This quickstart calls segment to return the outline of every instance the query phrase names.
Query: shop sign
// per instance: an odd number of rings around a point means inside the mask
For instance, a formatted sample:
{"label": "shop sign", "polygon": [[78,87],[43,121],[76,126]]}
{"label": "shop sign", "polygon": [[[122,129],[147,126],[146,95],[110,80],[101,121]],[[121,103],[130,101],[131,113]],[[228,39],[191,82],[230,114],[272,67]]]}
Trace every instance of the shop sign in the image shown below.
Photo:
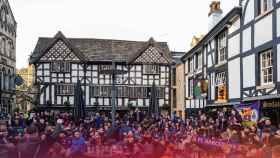
{"label": "shop sign", "polygon": [[262,107],[265,108],[280,108],[280,100],[269,100],[267,101],[263,101],[262,103]]}

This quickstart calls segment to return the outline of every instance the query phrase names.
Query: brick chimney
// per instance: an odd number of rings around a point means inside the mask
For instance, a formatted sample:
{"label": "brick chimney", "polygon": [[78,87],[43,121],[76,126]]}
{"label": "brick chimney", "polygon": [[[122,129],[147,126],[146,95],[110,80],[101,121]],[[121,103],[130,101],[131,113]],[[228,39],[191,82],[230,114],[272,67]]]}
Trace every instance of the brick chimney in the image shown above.
{"label": "brick chimney", "polygon": [[210,31],[222,18],[223,12],[220,6],[220,1],[212,1],[210,5],[210,11],[208,15],[209,20],[208,25],[208,30]]}

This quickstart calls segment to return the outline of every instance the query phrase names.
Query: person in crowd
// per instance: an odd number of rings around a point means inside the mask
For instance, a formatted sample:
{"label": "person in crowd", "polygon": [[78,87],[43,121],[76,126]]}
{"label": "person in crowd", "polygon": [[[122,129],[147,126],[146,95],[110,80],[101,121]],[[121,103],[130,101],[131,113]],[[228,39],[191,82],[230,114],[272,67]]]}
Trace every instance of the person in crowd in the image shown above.
{"label": "person in crowd", "polygon": [[61,158],[100,157],[104,156],[111,157],[126,158],[130,157],[137,158],[173,158],[193,157],[202,158],[206,157],[213,158],[219,157],[226,158],[274,158],[279,155],[280,135],[280,130],[278,126],[273,126],[269,118],[262,118],[256,125],[243,125],[242,120],[237,111],[233,109],[229,110],[224,109],[216,110],[210,114],[200,110],[197,115],[189,117],[184,120],[176,116],[154,115],[151,117],[137,108],[135,111],[131,111],[122,115],[116,113],[116,125],[112,127],[110,116],[103,113],[96,113],[91,116],[84,119],[75,120],[71,113],[63,112],[65,113],[51,112],[29,113],[29,116],[24,116],[19,113],[14,113],[13,120],[9,120],[4,123],[0,123],[0,158],[1,158],[1,152],[7,151],[8,156],[3,156],[6,158],[14,157],[21,158]]}

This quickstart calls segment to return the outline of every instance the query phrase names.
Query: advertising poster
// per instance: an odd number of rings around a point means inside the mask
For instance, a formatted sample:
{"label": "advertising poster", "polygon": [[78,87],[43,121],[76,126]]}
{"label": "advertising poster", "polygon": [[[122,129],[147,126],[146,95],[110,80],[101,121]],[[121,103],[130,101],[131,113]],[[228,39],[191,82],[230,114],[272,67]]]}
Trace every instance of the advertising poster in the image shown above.
{"label": "advertising poster", "polygon": [[245,104],[243,103],[239,105],[235,106],[235,109],[238,111],[242,118],[242,124],[245,125],[249,126],[252,125],[256,124],[259,118],[260,112],[259,106],[258,102],[252,102],[254,103]]}

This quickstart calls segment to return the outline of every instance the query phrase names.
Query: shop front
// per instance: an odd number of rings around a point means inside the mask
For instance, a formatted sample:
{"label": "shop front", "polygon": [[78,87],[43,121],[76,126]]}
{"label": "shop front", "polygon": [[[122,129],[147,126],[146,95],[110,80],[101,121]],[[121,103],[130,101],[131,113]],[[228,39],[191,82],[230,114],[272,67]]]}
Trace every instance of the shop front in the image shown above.
{"label": "shop front", "polygon": [[264,117],[268,117],[270,118],[273,125],[279,125],[280,123],[280,99],[269,99],[271,100],[266,100],[260,101],[261,107],[261,116]]}

